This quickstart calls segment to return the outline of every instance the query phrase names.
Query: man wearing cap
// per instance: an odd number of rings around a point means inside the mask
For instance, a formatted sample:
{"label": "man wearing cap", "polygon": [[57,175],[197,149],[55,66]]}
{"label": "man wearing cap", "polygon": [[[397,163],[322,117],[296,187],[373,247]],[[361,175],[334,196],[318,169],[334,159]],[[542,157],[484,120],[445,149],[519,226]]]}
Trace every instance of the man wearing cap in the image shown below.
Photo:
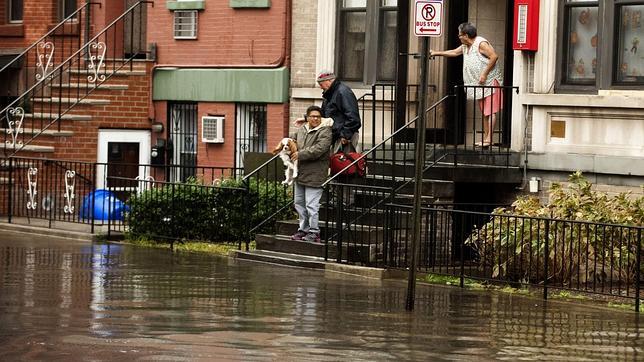
{"label": "man wearing cap", "polygon": [[356,151],[358,151],[357,147],[359,138],[357,133],[361,126],[361,122],[359,112],[357,100],[355,95],[349,87],[337,79],[334,73],[330,71],[321,71],[316,79],[323,92],[323,102],[321,107],[324,117],[332,118],[334,120],[332,130],[334,146],[331,152],[335,153],[347,144],[351,143]]}

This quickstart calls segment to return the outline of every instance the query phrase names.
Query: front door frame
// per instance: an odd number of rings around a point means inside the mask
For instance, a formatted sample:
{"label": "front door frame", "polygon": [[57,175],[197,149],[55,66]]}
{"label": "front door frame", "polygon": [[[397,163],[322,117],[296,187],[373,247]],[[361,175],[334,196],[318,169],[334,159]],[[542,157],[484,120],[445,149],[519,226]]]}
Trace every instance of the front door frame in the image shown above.
{"label": "front door frame", "polygon": [[139,177],[145,177],[146,165],[150,164],[151,140],[151,134],[150,130],[111,129],[100,129],[98,133],[97,169],[96,174],[97,175],[96,184],[96,189],[105,189],[106,172],[107,168],[106,166],[108,157],[108,144],[111,142],[120,142],[139,143]]}

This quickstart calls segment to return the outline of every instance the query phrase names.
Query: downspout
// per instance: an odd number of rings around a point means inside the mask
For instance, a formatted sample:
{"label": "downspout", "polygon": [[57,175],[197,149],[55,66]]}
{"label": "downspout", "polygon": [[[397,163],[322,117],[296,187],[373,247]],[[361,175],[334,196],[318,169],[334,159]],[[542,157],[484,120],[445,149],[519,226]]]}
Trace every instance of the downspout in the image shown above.
{"label": "downspout", "polygon": [[[229,68],[238,69],[242,68],[255,69],[271,69],[278,68],[284,65],[289,65],[291,59],[287,59],[287,49],[290,49],[290,6],[291,0],[285,0],[285,8],[283,12],[284,17],[282,33],[282,43],[279,57],[273,62],[266,64],[256,64],[252,63],[248,64],[218,64],[214,65],[206,64],[155,64],[151,70],[150,89],[148,103],[149,110],[148,115],[149,120],[154,120],[156,116],[153,100],[153,80],[154,72],[158,69],[168,68],[173,69],[181,69],[185,68],[196,69],[222,69]],[[288,102],[287,104],[287,116],[288,114]]]}

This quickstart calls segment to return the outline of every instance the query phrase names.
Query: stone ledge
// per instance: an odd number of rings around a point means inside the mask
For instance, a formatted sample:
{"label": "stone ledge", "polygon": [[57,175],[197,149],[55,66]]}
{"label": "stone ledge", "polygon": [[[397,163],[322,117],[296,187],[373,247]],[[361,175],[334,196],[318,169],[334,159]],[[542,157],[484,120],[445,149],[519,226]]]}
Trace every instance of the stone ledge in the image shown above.
{"label": "stone ledge", "polygon": [[246,8],[270,8],[271,6],[271,1],[269,0],[229,0],[229,4],[231,8],[237,9]]}
{"label": "stone ledge", "polygon": [[166,8],[171,11],[182,10],[205,10],[205,0],[194,0],[192,1],[166,1]]}

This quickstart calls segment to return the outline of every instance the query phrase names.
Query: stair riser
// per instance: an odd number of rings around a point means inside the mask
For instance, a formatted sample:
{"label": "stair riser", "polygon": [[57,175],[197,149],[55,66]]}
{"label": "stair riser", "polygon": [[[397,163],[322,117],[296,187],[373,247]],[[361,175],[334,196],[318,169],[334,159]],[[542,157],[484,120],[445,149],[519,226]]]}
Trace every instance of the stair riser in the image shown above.
{"label": "stair riser", "polygon": [[[311,256],[324,258],[325,250],[325,244],[321,243],[317,244],[300,242],[281,239],[270,236],[262,235],[257,235],[256,240],[256,248],[259,250],[264,250],[292,254]],[[375,246],[366,246],[346,245],[342,245],[343,260],[351,262],[368,263],[376,261],[376,250]],[[328,249],[328,260],[336,260],[337,256],[337,246],[331,243]]]}
{"label": "stair riser", "polygon": [[[363,215],[367,210],[356,209],[348,210],[342,210],[344,216],[342,217],[350,220],[354,220],[358,217],[360,217],[359,222],[362,225],[385,227],[387,220],[387,214],[382,210],[377,210],[367,213]],[[324,207],[320,207],[320,220],[327,220],[327,209]],[[331,220],[336,218],[337,209],[331,207],[328,212],[331,217],[330,221]]]}
{"label": "stair riser", "polygon": [[[384,239],[384,231],[380,228],[370,228],[365,225],[356,227],[356,230],[351,231],[343,230],[342,237],[344,241],[358,243],[381,243]],[[294,223],[277,222],[277,233],[281,235],[294,235],[298,230],[298,225]],[[327,229],[324,221],[320,221],[321,237],[324,238],[328,235],[335,235],[338,233],[332,225]],[[332,238],[337,240],[337,237]]]}
{"label": "stair riser", "polygon": [[[79,95],[82,97],[87,95],[87,98],[104,99],[111,99],[117,97],[121,97],[126,96],[127,90],[117,89],[111,89],[99,88],[93,89],[93,87],[81,87],[77,88],[75,87],[69,88],[66,87],[62,88],[52,88],[51,93],[52,97],[61,97],[63,98],[76,97]],[[91,93],[88,94],[89,90]]]}

